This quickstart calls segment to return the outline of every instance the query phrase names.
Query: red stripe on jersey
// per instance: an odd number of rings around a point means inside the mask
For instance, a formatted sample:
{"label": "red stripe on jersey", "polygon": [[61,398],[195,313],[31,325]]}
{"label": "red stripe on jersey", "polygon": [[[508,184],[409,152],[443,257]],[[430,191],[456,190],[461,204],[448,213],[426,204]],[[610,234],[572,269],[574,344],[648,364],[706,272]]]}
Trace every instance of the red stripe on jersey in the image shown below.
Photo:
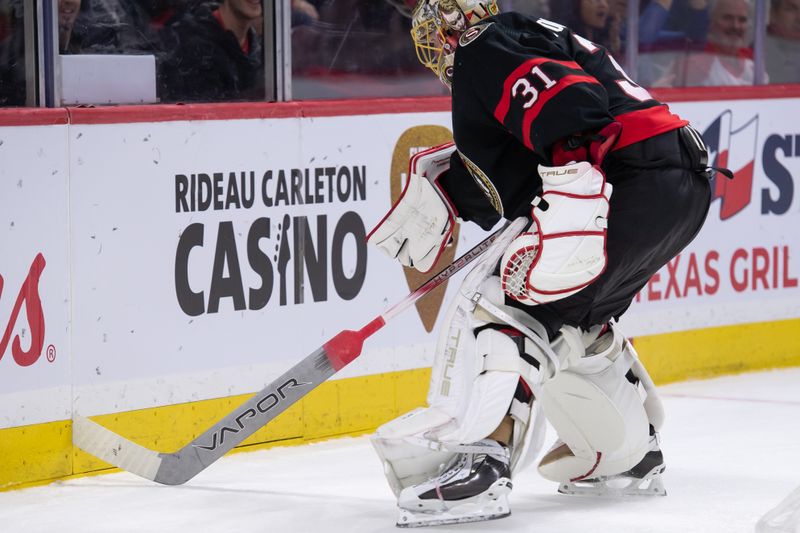
{"label": "red stripe on jersey", "polygon": [[689,124],[689,122],[670,112],[665,104],[645,109],[637,110],[619,115],[615,117],[622,125],[622,132],[612,151],[617,150],[638,142],[682,127]]}
{"label": "red stripe on jersey", "polygon": [[526,111],[523,119],[522,128],[522,134],[525,146],[534,151],[534,148],[530,136],[530,132],[533,122],[538,116],[542,109],[548,102],[562,91],[572,85],[579,83],[588,83],[600,85],[600,82],[590,75],[569,75],[560,79],[555,87],[541,93],[535,104]]}
{"label": "red stripe on jersey", "polygon": [[500,123],[504,123],[507,114],[509,110],[512,96],[511,91],[514,84],[522,77],[529,73],[536,66],[546,62],[551,63],[555,63],[571,69],[582,70],[579,64],[573,61],[562,61],[545,58],[534,58],[523,63],[512,72],[506,79],[504,83],[503,94],[501,100],[495,109],[494,116]]}

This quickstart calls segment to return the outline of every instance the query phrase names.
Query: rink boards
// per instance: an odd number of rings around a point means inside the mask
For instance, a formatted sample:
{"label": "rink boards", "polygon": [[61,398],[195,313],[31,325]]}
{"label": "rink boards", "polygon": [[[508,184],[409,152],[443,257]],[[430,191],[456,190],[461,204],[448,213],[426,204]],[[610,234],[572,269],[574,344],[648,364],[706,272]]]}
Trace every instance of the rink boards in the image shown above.
{"label": "rink boards", "polygon": [[[139,443],[163,451],[175,450],[340,330],[359,328],[424,280],[365,246],[364,237],[399,195],[409,154],[450,138],[447,99],[6,111],[0,113],[0,451],[0,489],[103,469],[107,465],[71,448],[71,413],[89,416]],[[733,169],[738,177],[713,183],[715,197],[704,229],[691,246],[652,279],[622,321],[657,383],[765,368],[800,365],[799,212],[794,176],[800,174],[800,127],[795,120],[800,92],[778,87],[763,93],[728,91],[728,101],[706,92],[665,94],[674,111],[691,120],[712,149],[717,165]],[[360,359],[246,442],[253,444],[298,442],[370,431],[378,424],[423,403],[437,328],[445,312],[441,290],[369,339]],[[483,237],[477,228],[463,227],[442,266]]]}

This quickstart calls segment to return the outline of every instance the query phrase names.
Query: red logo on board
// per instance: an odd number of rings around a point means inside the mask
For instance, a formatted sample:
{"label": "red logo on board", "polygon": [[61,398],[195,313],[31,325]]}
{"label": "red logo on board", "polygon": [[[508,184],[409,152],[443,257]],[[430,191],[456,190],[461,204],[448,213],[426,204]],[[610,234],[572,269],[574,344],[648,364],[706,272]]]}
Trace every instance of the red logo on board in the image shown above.
{"label": "red logo on board", "polygon": [[709,149],[709,164],[716,167],[729,168],[734,174],[735,178],[730,180],[718,175],[712,181],[712,201],[720,198],[720,219],[725,220],[737,214],[751,203],[758,134],[758,114],[734,129],[732,120],[733,112],[727,109],[709,125],[702,135]]}
{"label": "red logo on board", "polygon": [[[11,351],[14,361],[21,366],[29,366],[36,362],[41,355],[43,346],[45,329],[45,321],[39,291],[39,280],[46,263],[43,255],[38,253],[30,266],[29,271],[20,289],[10,314],[9,320],[4,332],[0,338],[0,360],[3,358],[21,310],[24,303],[30,329],[31,339],[30,347],[25,352],[21,346],[21,340],[19,335],[15,336],[11,345]],[[0,299],[3,295],[4,281],[0,274]]]}

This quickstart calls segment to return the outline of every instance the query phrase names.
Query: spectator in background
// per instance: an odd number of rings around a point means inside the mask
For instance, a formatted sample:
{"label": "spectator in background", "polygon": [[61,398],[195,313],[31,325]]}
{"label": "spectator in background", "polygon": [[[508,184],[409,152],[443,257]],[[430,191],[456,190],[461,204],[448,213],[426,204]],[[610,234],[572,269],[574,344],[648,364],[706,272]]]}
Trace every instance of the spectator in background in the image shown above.
{"label": "spectator in background", "polygon": [[618,56],[624,52],[626,36],[625,34],[627,25],[627,0],[609,0],[609,50]]}
{"label": "spectator in background", "polygon": [[9,106],[22,106],[26,104],[25,36],[23,5],[22,0],[0,0],[0,107]]}
{"label": "spectator in background", "polygon": [[575,32],[591,41],[607,48],[612,54],[618,53],[620,48],[619,27],[619,20],[614,21],[610,16],[610,5],[608,0],[572,0],[572,9],[567,25]]}
{"label": "spectator in background", "polygon": [[702,50],[691,51],[676,58],[670,74],[653,84],[657,86],[721,86],[752,85],[754,81],[754,65],[752,49],[749,45],[752,33],[752,9],[749,0],[714,0],[710,7],[710,18],[707,42]]}
{"label": "spectator in background", "polygon": [[501,12],[505,12],[514,11],[535,18],[543,18],[552,20],[550,4],[548,0],[504,0],[500,2],[499,1]]}
{"label": "spectator in background", "polygon": [[149,18],[149,26],[152,32],[157,33],[170,24],[181,15],[183,11],[192,0],[141,0],[140,4],[147,13]]}
{"label": "spectator in background", "polygon": [[767,31],[765,46],[765,54],[766,70],[771,83],[800,83],[800,0],[771,0],[770,21]]}
{"label": "spectator in background", "polygon": [[158,50],[160,46],[157,35],[150,27],[150,16],[138,0],[82,0],[79,12],[72,28],[68,52],[73,53],[116,54],[150,54]]}
{"label": "spectator in background", "polygon": [[81,7],[81,0],[58,0],[58,21],[59,43],[59,52],[62,54],[73,53],[77,52],[77,48],[72,38],[73,28]]}
{"label": "spectator in background", "polygon": [[709,11],[708,0],[650,0],[641,12],[639,23],[639,52],[637,82],[645,86],[660,86],[671,85],[677,81],[676,62],[683,61],[690,50],[703,50],[706,43],[709,24]]}
{"label": "spectator in background", "polygon": [[618,55],[622,50],[622,34],[627,0],[572,0],[568,3],[561,0],[550,0],[549,9],[551,15],[550,19],[569,27],[576,33],[606,48],[613,54]]}
{"label": "spectator in background", "polygon": [[264,78],[262,48],[254,26],[257,22],[262,20],[262,5],[260,0],[224,0],[218,6],[214,3],[202,4],[188,10],[172,25],[166,28],[164,39],[167,53],[159,63],[159,93],[162,101],[222,101],[264,99]]}
{"label": "spectator in background", "polygon": [[307,0],[291,0],[291,24],[293,27],[302,25],[311,24],[319,20],[319,13],[315,5]]}
{"label": "spectator in background", "polygon": [[292,27],[293,49],[292,59],[295,72],[324,74],[351,74],[400,77],[409,70],[421,71],[414,50],[409,41],[410,21],[412,2],[375,0],[334,0],[327,2],[315,2],[320,17],[318,24]]}
{"label": "spectator in background", "polygon": [[639,42],[640,50],[657,49],[684,49],[687,42],[698,43],[705,43],[709,23],[708,0],[650,0],[643,9],[639,24]]}
{"label": "spectator in background", "polygon": [[[653,49],[685,49],[687,41],[705,43],[708,26],[708,0],[642,0],[639,18],[638,23],[638,37],[640,49],[646,50]],[[624,51],[627,30],[628,0],[592,0],[579,3],[583,20],[588,21],[585,13],[593,4],[603,9],[602,4],[607,3],[607,48],[617,54]],[[554,4],[552,9],[554,14],[561,12],[561,19],[553,19],[566,24],[575,24],[574,18],[565,9],[563,2],[553,0]],[[573,2],[573,13],[577,13],[578,6]]]}

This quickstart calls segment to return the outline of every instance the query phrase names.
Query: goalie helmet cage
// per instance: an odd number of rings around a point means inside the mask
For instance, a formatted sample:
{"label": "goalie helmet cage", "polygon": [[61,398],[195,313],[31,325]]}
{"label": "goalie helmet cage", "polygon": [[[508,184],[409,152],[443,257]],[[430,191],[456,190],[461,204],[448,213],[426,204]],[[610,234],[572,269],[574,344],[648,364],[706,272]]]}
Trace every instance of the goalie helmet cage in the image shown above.
{"label": "goalie helmet cage", "polygon": [[77,413],[73,413],[73,442],[75,446],[115,466],[144,478],[166,485],[177,485],[185,483],[217,460],[359,356],[365,340],[384,326],[387,322],[401,313],[495,245],[499,249],[510,242],[529,223],[525,217],[520,217],[485,239],[397,303],[379,315],[358,331],[343,330],[209,428],[202,434],[174,453],[160,453],[135,443]]}

